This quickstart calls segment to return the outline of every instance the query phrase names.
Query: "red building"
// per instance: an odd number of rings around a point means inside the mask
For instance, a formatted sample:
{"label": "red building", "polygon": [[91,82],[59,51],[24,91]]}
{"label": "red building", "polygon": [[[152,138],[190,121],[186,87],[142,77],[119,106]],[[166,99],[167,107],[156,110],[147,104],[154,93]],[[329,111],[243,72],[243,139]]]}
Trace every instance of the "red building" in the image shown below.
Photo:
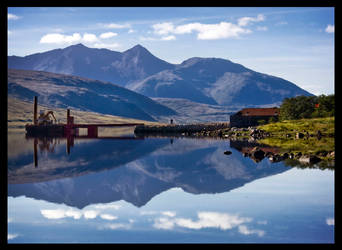
{"label": "red building", "polygon": [[275,117],[273,118],[278,118],[279,114],[279,108],[275,107],[271,107],[273,108],[246,108],[239,111],[235,114],[231,116],[230,117],[230,127],[242,127],[255,126],[259,125],[259,120],[263,120],[266,122],[268,122],[270,118]]}

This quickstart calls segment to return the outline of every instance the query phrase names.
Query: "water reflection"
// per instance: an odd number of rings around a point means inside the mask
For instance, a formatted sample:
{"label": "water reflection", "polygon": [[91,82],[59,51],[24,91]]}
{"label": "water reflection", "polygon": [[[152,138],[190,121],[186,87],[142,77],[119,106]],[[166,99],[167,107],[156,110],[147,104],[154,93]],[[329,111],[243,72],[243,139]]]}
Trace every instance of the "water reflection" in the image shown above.
{"label": "water reflection", "polygon": [[[23,135],[9,136],[8,169],[8,240],[18,242],[229,242],[233,243],[250,242],[334,242],[334,205],[333,176],[332,171],[305,170],[289,168],[282,162],[271,162],[266,158],[256,161],[252,158],[243,156],[252,148],[260,145],[253,145],[225,140],[182,138],[110,138],[105,139],[75,138],[68,153],[68,138],[27,138]],[[267,151],[274,151],[278,149],[261,147]],[[230,155],[223,154],[227,150],[232,151]],[[37,154],[37,167],[35,163],[35,154]]]}
{"label": "water reflection", "polygon": [[[75,139],[70,142],[68,138],[26,138],[26,143],[34,145],[34,163],[39,162],[39,166],[33,166],[31,154],[20,155],[8,160],[8,194],[15,197],[22,195],[59,203],[63,203],[76,207],[81,208],[90,204],[124,200],[133,204],[138,207],[143,206],[156,195],[171,188],[178,187],[187,192],[195,194],[210,193],[222,193],[238,188],[256,179],[283,172],[290,169],[282,164],[275,164],[270,167],[270,163],[265,160],[257,163],[243,155],[235,153],[227,157],[223,152],[229,148],[229,141],[223,140],[203,140],[184,138],[115,138],[83,140]],[[69,145],[73,146],[71,152],[65,149]],[[233,146],[230,150],[235,150]]]}

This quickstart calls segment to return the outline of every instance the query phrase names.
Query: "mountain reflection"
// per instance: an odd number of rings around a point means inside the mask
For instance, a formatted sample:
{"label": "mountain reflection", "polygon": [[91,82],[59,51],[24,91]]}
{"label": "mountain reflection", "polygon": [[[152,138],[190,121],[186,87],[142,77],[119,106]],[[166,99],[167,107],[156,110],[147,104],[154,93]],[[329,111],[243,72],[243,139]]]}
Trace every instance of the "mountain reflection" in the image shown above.
{"label": "mountain reflection", "polygon": [[[8,159],[8,195],[16,197],[23,195],[56,203],[63,203],[73,207],[82,208],[90,204],[111,202],[124,200],[138,207],[143,206],[156,195],[171,188],[178,187],[187,192],[194,194],[226,192],[244,185],[254,180],[283,172],[289,169],[282,162],[272,163],[265,159],[257,163],[251,159],[244,156],[229,144],[228,140],[209,140],[185,138],[147,138],[135,140],[119,139],[106,140],[102,139],[76,141],[69,155],[65,152],[66,141],[61,140],[49,146],[49,151],[54,144],[52,153],[47,150],[39,153],[39,165],[35,167],[32,159],[34,152],[22,154]],[[232,154],[228,156],[222,153],[228,149],[232,150]],[[27,141],[33,145],[32,139]]]}

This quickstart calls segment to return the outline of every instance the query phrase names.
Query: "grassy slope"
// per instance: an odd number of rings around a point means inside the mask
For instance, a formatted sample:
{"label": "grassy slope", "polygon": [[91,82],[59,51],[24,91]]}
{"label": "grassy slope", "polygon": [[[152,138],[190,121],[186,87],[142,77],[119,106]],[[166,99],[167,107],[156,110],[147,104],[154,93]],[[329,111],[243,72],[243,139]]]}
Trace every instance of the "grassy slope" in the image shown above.
{"label": "grassy slope", "polygon": [[[28,123],[32,123],[33,115],[33,103],[24,101],[14,98],[8,97],[8,129],[11,131],[24,131],[24,126]],[[74,116],[75,123],[97,123],[101,124],[108,123],[134,123],[157,124],[162,124],[160,123],[152,122],[140,120],[121,117],[117,116],[100,114],[100,113],[71,110],[71,116]],[[66,123],[66,109],[58,108],[51,108],[44,106],[38,105],[38,114],[40,109],[46,110],[52,110],[58,122],[58,120],[62,123]]]}
{"label": "grassy slope", "polygon": [[[287,152],[300,152],[309,154],[313,154],[322,151],[327,151],[327,152],[335,150],[335,140],[334,136],[335,132],[335,117],[329,117],[327,118],[316,118],[310,119],[292,120],[288,120],[280,122],[259,126],[259,128],[270,132],[272,136],[265,139],[259,141],[269,145],[280,147]],[[315,136],[307,138],[299,139],[295,139],[296,132],[307,133],[314,135]],[[316,136],[318,129],[323,135],[322,139],[318,140]],[[290,134],[292,137],[287,138],[285,134]]]}

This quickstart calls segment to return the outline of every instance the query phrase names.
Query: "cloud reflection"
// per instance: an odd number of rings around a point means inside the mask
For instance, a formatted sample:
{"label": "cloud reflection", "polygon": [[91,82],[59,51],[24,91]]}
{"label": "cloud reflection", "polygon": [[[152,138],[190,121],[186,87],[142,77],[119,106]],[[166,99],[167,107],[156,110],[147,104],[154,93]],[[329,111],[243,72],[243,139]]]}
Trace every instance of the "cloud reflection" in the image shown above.
{"label": "cloud reflection", "polygon": [[43,216],[48,219],[55,219],[72,218],[76,220],[80,219],[82,217],[88,220],[89,219],[95,219],[98,215],[101,219],[108,220],[114,220],[118,218],[118,217],[111,214],[105,213],[101,213],[101,211],[99,210],[87,210],[83,211],[72,209],[42,209],[40,211]]}
{"label": "cloud reflection", "polygon": [[172,217],[161,217],[155,218],[153,226],[158,229],[162,229],[167,230],[173,229],[175,226],[198,230],[205,228],[218,228],[224,230],[232,229],[237,227],[239,233],[246,235],[256,234],[261,237],[266,233],[262,230],[248,228],[244,223],[250,222],[254,219],[247,217],[242,217],[236,214],[213,212],[198,212],[197,215],[198,219],[194,220],[187,218],[176,218],[174,213]]}
{"label": "cloud reflection", "polygon": [[326,220],[326,224],[330,226],[334,226],[334,218],[327,218]]}
{"label": "cloud reflection", "polygon": [[7,239],[10,240],[14,239],[14,238],[18,237],[18,234],[8,234]]}

